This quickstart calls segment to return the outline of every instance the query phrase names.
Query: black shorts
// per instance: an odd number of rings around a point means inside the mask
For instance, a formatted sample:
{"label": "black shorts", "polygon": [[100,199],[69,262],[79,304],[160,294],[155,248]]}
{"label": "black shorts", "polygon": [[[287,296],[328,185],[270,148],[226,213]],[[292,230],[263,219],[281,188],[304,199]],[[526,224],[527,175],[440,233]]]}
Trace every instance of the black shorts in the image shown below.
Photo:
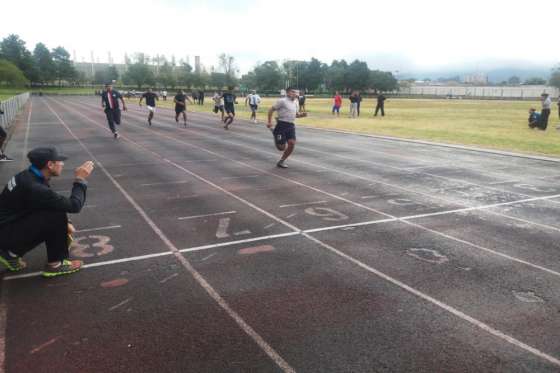
{"label": "black shorts", "polygon": [[258,105],[250,105],[251,110],[252,112],[256,112],[258,108]]}
{"label": "black shorts", "polygon": [[273,131],[274,137],[275,137],[275,141],[277,145],[284,145],[289,140],[296,140],[295,124],[291,123],[282,121],[277,121],[277,124]]}
{"label": "black shorts", "polygon": [[224,110],[224,106],[222,105],[218,105],[220,106],[215,105],[214,108],[214,113],[222,112],[223,114]]}
{"label": "black shorts", "polygon": [[229,113],[234,114],[235,114],[235,109],[233,104],[225,104],[224,106],[226,113],[231,114]]}
{"label": "black shorts", "polygon": [[186,107],[184,106],[177,105],[176,104],[175,109],[176,114],[179,114],[185,111]]}
{"label": "black shorts", "polygon": [[7,134],[5,130],[1,127],[3,126],[0,126],[0,139],[4,139],[7,138]]}

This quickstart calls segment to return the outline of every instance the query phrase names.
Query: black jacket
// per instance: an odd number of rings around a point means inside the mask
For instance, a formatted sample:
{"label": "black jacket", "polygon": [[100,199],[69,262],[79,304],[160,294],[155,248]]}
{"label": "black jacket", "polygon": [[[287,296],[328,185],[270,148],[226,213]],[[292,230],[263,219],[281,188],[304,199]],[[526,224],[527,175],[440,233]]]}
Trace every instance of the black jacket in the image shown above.
{"label": "black jacket", "polygon": [[47,181],[42,178],[29,169],[19,173],[12,177],[0,195],[0,228],[16,221],[39,210],[46,210],[61,211],[69,213],[76,213],[80,212],[85,203],[87,186],[86,182],[78,181],[74,182],[71,196],[68,198],[58,194],[51,189]]}
{"label": "black jacket", "polygon": [[[114,105],[114,109],[120,109],[119,103],[119,99],[123,98],[122,97],[121,93],[115,90],[112,90],[111,92],[113,99]],[[102,92],[101,97],[102,105],[104,106],[105,110],[110,110],[110,108],[108,96],[108,92],[106,90]]]}

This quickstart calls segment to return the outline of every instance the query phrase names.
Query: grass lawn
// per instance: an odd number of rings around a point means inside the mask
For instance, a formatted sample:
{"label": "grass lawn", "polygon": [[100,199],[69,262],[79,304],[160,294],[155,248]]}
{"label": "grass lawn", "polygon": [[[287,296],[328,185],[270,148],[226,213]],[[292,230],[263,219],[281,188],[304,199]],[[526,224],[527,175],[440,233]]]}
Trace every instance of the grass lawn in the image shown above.
{"label": "grass lawn", "polygon": [[4,101],[18,94],[23,93],[27,91],[25,88],[20,89],[14,88],[0,88],[0,101]]}
{"label": "grass lawn", "polygon": [[[332,117],[331,112],[332,104],[330,99],[307,99],[306,107],[309,117],[296,120],[298,125],[341,130],[371,134],[455,144],[469,145],[487,148],[541,155],[560,156],[560,131],[554,129],[559,122],[557,107],[553,107],[547,131],[530,130],[527,125],[528,109],[532,104],[539,110],[540,102],[506,101],[439,100],[415,99],[389,99],[385,103],[386,117],[372,117],[375,106],[375,100],[367,99],[361,102],[361,118],[353,119],[348,117],[348,99],[344,100],[340,117]],[[266,121],[266,112],[276,99],[265,98],[259,107],[258,118],[261,122]],[[250,119],[250,110],[244,104],[244,99],[239,98],[236,113],[239,118]],[[213,107],[212,99],[206,98],[204,106],[188,105],[188,110],[196,112],[210,112]],[[173,107],[172,96],[167,101],[158,101],[158,106]],[[133,104],[138,103],[137,99],[131,100]]]}

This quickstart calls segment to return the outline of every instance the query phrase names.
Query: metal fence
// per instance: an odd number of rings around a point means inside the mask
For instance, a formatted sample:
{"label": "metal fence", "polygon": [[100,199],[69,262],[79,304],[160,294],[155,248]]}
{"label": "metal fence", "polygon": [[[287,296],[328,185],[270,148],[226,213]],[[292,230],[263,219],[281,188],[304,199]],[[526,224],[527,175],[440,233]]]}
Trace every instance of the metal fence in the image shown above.
{"label": "metal fence", "polygon": [[551,86],[519,86],[515,87],[503,86],[414,86],[401,89],[397,94],[404,95],[421,96],[451,97],[456,98],[473,98],[506,99],[534,99],[539,98],[542,93],[548,93],[553,97],[558,97],[559,93],[559,89],[552,87]]}
{"label": "metal fence", "polygon": [[2,115],[0,115],[0,124],[5,130],[14,122],[15,118],[18,113],[23,107],[27,102],[30,96],[29,92],[20,94],[7,100],[0,103],[0,109],[5,113]]}

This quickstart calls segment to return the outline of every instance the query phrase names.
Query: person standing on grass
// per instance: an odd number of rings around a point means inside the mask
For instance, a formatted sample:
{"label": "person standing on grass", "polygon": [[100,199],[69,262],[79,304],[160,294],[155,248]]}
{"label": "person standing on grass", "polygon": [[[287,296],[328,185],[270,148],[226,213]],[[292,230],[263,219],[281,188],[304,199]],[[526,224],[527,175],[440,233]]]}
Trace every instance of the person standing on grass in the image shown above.
{"label": "person standing on grass", "polygon": [[359,91],[357,91],[356,94],[356,101],[357,107],[356,106],[357,116],[358,118],[360,115],[360,108],[362,99],[361,95]]}
{"label": "person standing on grass", "polygon": [[222,96],[224,103],[224,108],[226,113],[226,117],[224,119],[225,126],[223,127],[227,130],[233,121],[235,116],[235,109],[234,104],[237,104],[236,97],[233,93],[234,87],[228,87],[228,91],[223,93]]}
{"label": "person standing on grass", "polygon": [[[298,97],[298,92],[293,88],[286,88],[286,97],[280,99],[268,110],[268,122],[267,126],[273,133],[276,147],[279,151],[283,151],[281,158],[276,165],[280,168],[285,168],[289,167],[285,163],[286,159],[291,155],[295,147],[296,139],[295,125],[294,123],[296,118],[308,116],[306,112],[298,112],[298,107],[297,103]],[[272,129],[272,116],[275,111],[278,112],[277,123],[273,130]]]}
{"label": "person standing on grass", "polygon": [[357,115],[357,99],[356,92],[352,92],[350,96],[349,95],[350,107],[350,116],[351,118],[355,118]]}
{"label": "person standing on grass", "polygon": [[187,95],[181,90],[179,90],[175,96],[174,99],[175,107],[175,111],[176,115],[175,118],[177,125],[179,122],[179,117],[181,113],[183,117],[184,126],[186,129],[187,124],[186,103],[187,99],[191,104],[193,103]]}
{"label": "person standing on grass", "polygon": [[342,105],[342,97],[339,93],[337,90],[335,93],[332,111],[333,116],[335,113],[335,111],[338,118],[340,114],[340,108]]}
{"label": "person standing on grass", "polygon": [[149,112],[148,119],[149,126],[153,125],[152,124],[151,120],[152,121],[155,111],[156,104],[156,100],[159,100],[158,96],[156,93],[152,92],[152,88],[148,88],[146,92],[142,95],[139,102],[139,106],[142,106],[142,102],[145,97],[146,101],[146,106]]}
{"label": "person standing on grass", "polygon": [[165,88],[161,93],[164,101],[168,100],[167,99],[167,91]]}
{"label": "person standing on grass", "polygon": [[199,90],[198,95],[198,103],[199,105],[203,105],[204,103],[204,98],[205,92],[201,90]]}
{"label": "person standing on grass", "polygon": [[217,114],[219,112],[221,112],[221,119],[223,122],[224,118],[224,105],[222,96],[221,92],[215,92],[214,97],[213,95],[212,99],[214,102],[214,107],[213,111]]}
{"label": "person standing on grass", "polygon": [[544,93],[542,94],[541,95],[541,100],[542,104],[541,117],[540,129],[544,131],[545,130],[547,129],[548,123],[552,102],[550,98],[548,93]]}
{"label": "person standing on grass", "polygon": [[94,167],[93,162],[87,161],[74,171],[75,177],[71,194],[69,198],[56,193],[50,187],[50,178],[60,176],[66,159],[55,147],[41,147],[31,150],[27,155],[31,164],[29,168],[12,177],[0,195],[0,263],[10,271],[15,272],[23,269],[27,266],[21,257],[44,242],[47,250],[47,263],[42,273],[43,277],[53,277],[77,272],[83,265],[82,260],[69,260],[69,246],[72,240],[71,235],[75,230],[68,218],[67,213],[79,213],[85,204],[87,187],[86,181]]}
{"label": "person standing on grass", "polygon": [[255,123],[257,123],[256,115],[258,108],[259,103],[260,104],[261,100],[260,96],[257,94],[255,90],[252,90],[250,94],[246,97],[245,104],[245,105],[249,104],[251,112],[251,117],[250,119]]}
{"label": "person standing on grass", "polygon": [[101,96],[101,104],[104,109],[107,119],[109,127],[114,136],[115,140],[119,138],[119,133],[115,126],[121,124],[121,112],[118,100],[122,101],[122,109],[126,112],[126,107],[125,102],[122,95],[117,91],[113,89],[112,83],[106,83],[105,86],[105,90]]}
{"label": "person standing on grass", "polygon": [[192,100],[196,105],[198,98],[198,96],[196,92],[194,91],[193,90],[191,94]]}
{"label": "person standing on grass", "polygon": [[303,93],[298,96],[299,113],[300,112],[305,112],[305,106],[306,98],[305,93]]}
{"label": "person standing on grass", "polygon": [[[5,147],[7,138],[8,136],[6,131],[0,125],[0,162],[6,162],[13,161],[13,159],[7,156],[4,152]],[[3,111],[0,106],[0,115],[4,115],[4,111]]]}
{"label": "person standing on grass", "polygon": [[380,93],[380,94],[377,95],[377,103],[375,111],[374,116],[377,116],[379,110],[380,112],[381,110],[381,116],[385,116],[384,109],[384,103],[386,99],[384,95]]}

